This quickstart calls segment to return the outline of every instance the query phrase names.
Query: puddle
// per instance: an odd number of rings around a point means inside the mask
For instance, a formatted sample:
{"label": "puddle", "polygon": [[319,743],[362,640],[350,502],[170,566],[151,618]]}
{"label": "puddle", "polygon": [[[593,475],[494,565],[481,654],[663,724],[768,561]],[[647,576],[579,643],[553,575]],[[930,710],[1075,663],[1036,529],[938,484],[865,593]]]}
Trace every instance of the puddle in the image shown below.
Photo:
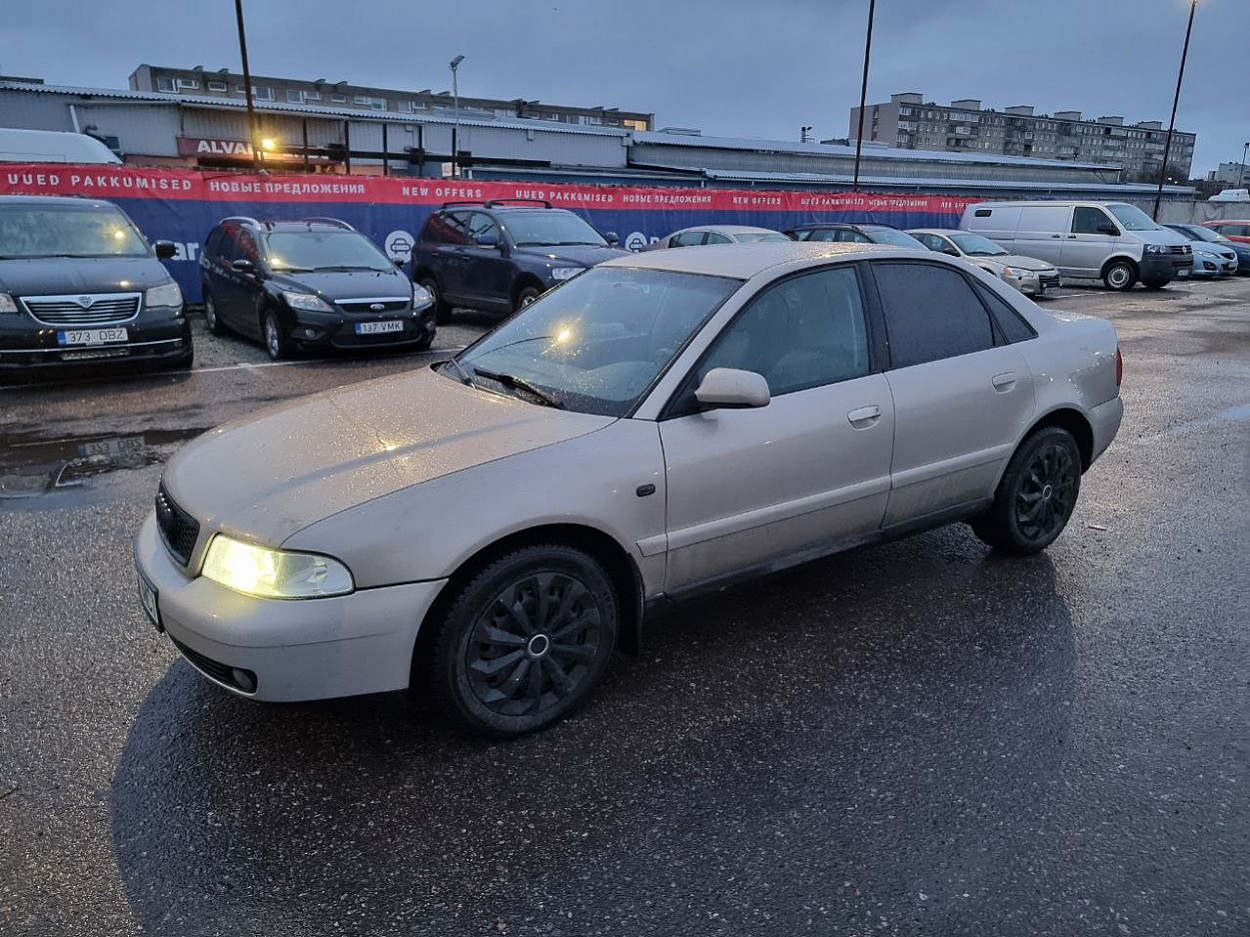
{"label": "puddle", "polygon": [[186,441],[206,431],[205,427],[170,430],[154,430],[131,434],[93,434],[70,437],[51,438],[29,433],[8,433],[0,437],[0,501],[40,497],[54,491],[82,487],[89,479],[118,470],[140,468],[165,461],[168,456],[168,447]]}

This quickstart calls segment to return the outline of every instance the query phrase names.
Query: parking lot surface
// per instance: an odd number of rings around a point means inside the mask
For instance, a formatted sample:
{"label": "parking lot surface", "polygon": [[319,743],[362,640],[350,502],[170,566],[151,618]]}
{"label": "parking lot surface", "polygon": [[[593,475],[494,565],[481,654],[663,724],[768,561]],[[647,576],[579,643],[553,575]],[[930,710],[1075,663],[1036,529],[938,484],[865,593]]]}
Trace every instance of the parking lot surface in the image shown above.
{"label": "parking lot surface", "polygon": [[961,525],[842,555],[678,609],[650,624],[641,656],[621,659],[587,709],[551,731],[502,745],[452,735],[405,694],[297,705],[261,705],[234,698],[203,681],[148,624],[136,600],[129,541],[151,505],[162,463],[183,439],[273,402],[429,363],[490,325],[491,317],[463,313],[426,354],[269,363],[259,347],[197,331],[197,364],[192,373],[0,387],[0,933],[27,935],[606,934],[1213,935],[1250,933],[1250,589],[1250,280],[1117,293],[1066,288],[1043,304],[1112,319],[1124,350],[1126,419],[1116,443],[1086,477],[1070,528],[1044,555],[1023,559],[992,555]]}

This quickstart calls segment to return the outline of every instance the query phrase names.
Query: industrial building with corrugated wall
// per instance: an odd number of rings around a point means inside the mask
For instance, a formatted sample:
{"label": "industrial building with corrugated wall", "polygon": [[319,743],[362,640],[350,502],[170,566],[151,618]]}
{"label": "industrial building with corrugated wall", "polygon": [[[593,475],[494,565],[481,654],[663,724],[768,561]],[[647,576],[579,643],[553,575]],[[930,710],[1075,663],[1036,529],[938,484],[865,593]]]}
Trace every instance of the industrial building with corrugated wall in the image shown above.
{"label": "industrial building with corrugated wall", "polygon": [[[707,137],[691,132],[658,132],[554,125],[548,121],[386,113],[364,116],[360,110],[267,102],[257,104],[258,137],[267,143],[260,160],[271,170],[439,176],[448,173],[454,151],[464,175],[478,178],[737,188],[847,189],[853,181],[855,149],[844,145]],[[0,81],[0,123],[7,127],[85,132],[103,139],[132,165],[251,169],[252,162],[244,101],[180,94],[55,86],[21,81]],[[1118,166],[973,153],[931,152],[868,145],[861,154],[860,189],[883,192],[917,192],[994,197],[1140,198],[1155,191],[1152,186],[1123,184]],[[1193,188],[1172,185],[1164,189],[1167,198],[1193,199]]]}

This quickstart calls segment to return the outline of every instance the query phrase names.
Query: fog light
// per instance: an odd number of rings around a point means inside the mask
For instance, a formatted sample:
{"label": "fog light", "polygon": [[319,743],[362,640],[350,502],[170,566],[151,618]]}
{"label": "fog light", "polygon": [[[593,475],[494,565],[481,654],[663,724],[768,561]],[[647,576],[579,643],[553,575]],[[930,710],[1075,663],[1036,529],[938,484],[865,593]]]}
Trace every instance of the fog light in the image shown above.
{"label": "fog light", "polygon": [[250,693],[255,691],[257,685],[255,676],[252,672],[238,668],[231,668],[231,676],[238,688],[245,692]]}

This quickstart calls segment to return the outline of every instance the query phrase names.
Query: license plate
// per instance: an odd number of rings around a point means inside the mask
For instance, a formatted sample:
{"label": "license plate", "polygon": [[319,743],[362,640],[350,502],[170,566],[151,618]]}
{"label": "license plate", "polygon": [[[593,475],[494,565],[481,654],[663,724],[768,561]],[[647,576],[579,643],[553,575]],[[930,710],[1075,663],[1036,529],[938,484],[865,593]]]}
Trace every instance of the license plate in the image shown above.
{"label": "license plate", "polygon": [[396,332],[403,331],[403,325],[402,321],[394,320],[389,321],[362,322],[355,325],[355,331],[357,335]]}
{"label": "license plate", "polygon": [[85,457],[115,455],[139,451],[144,448],[144,441],[142,436],[133,436],[79,443],[78,450],[79,455]]}
{"label": "license plate", "polygon": [[140,572],[137,577],[139,599],[144,610],[158,632],[164,631],[160,618],[156,589],[147,582]]}
{"label": "license plate", "polygon": [[128,341],[128,330],[124,328],[98,328],[94,329],[57,330],[57,338],[59,346],[100,345],[115,342],[123,342]]}
{"label": "license plate", "polygon": [[1179,270],[1177,275],[1179,279],[1184,279],[1189,277],[1191,271],[1188,269]]}

